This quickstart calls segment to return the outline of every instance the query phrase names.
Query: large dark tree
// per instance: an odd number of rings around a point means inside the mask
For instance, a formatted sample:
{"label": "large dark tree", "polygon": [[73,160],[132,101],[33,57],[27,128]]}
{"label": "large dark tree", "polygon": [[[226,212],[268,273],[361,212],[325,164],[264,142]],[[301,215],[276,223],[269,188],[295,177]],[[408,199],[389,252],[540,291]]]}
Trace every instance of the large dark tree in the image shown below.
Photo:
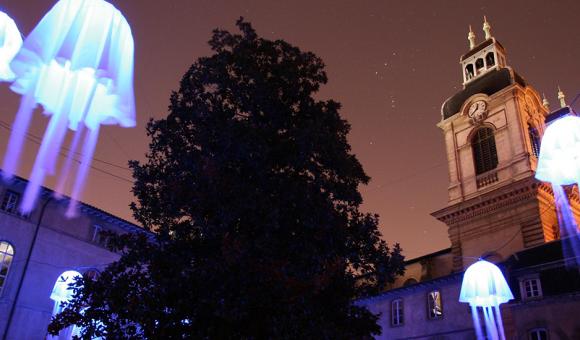
{"label": "large dark tree", "polygon": [[377,216],[359,212],[362,199],[357,187],[370,181],[347,142],[349,124],[339,116],[340,103],[317,100],[314,95],[327,80],[322,60],[281,40],[271,41],[258,37],[249,23],[239,20],[240,35],[216,29],[210,42],[214,55],[198,59],[183,77],[179,91],[172,93],[168,118],[150,121],[147,128],[151,141],[146,163],[132,162],[135,181],[133,190],[138,202],[132,206],[136,219],[156,234],[153,242],[140,235],[125,235],[115,242],[122,255],[120,261],[109,266],[96,281],[87,280],[67,309],[52,322],[52,332],[66,325],[75,323],[84,327],[87,334],[105,332],[109,336],[161,339],[187,338],[302,339],[326,339],[359,338],[380,332],[376,316],[353,302],[357,297],[377,291],[403,270],[399,246],[389,249],[377,229]]}

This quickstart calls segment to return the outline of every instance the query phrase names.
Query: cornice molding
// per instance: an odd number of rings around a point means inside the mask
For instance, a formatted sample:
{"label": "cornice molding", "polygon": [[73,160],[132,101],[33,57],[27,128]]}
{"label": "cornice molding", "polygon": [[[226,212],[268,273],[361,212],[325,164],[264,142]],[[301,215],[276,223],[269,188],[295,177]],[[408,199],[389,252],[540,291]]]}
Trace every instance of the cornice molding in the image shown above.
{"label": "cornice molding", "polygon": [[488,214],[494,211],[509,208],[509,206],[527,199],[536,197],[538,189],[542,183],[531,177],[529,177],[498,189],[456,204],[447,207],[431,214],[440,221],[450,225],[459,223],[483,215]]}

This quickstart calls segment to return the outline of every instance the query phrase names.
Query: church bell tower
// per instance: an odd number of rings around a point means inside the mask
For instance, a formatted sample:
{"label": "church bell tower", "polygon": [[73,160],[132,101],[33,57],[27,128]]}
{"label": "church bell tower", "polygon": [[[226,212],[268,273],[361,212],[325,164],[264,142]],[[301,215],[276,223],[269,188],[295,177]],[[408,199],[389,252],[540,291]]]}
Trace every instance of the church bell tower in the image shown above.
{"label": "church bell tower", "polygon": [[[485,18],[483,28],[485,39],[477,44],[475,34],[470,28],[468,36],[470,49],[460,59],[463,89],[445,101],[441,110],[441,120],[437,125],[443,132],[448,163],[449,184],[447,206],[431,215],[447,224],[452,250],[454,271],[461,270],[482,256],[496,262],[505,259],[517,251],[559,238],[557,219],[551,187],[547,184],[537,181],[534,176],[541,139],[549,110],[537,92],[507,63],[506,50],[491,34],[491,26]],[[577,195],[573,204],[578,207]]]}

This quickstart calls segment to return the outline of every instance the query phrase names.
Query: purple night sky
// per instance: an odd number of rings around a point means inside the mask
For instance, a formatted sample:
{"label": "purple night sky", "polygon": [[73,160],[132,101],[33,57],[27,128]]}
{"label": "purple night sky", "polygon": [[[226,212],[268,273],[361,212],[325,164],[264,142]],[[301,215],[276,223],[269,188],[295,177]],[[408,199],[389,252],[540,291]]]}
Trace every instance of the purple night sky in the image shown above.
{"label": "purple night sky", "polygon": [[[486,15],[492,26],[492,33],[507,49],[508,63],[541,93],[545,92],[553,107],[557,106],[556,93],[558,84],[566,92],[569,102],[580,90],[580,2],[576,0],[549,2],[541,0],[515,1],[348,1],[344,0],[294,1],[255,0],[249,1],[192,0],[116,0],[111,2],[121,10],[131,25],[136,45],[135,93],[137,102],[138,127],[131,130],[114,126],[103,128],[93,165],[118,177],[91,170],[83,201],[132,221],[128,205],[132,200],[130,171],[123,169],[129,159],[142,159],[149,145],[144,128],[148,118],[165,116],[170,92],[177,89],[180,78],[196,58],[210,53],[207,43],[214,28],[234,29],[234,21],[243,15],[264,38],[286,40],[302,49],[314,52],[326,62],[329,82],[319,94],[321,98],[333,98],[343,104],[342,114],[352,125],[350,141],[354,151],[372,180],[369,186],[361,188],[365,202],[363,209],[381,215],[381,230],[388,243],[400,242],[408,259],[449,246],[446,227],[429,215],[447,204],[447,171],[442,134],[435,125],[440,119],[440,108],[443,101],[461,88],[459,56],[468,50],[467,31],[471,23],[480,43],[482,39],[482,16]],[[23,34],[27,35],[55,1],[50,0],[4,0],[0,8],[13,18]],[[0,157],[6,148],[9,132],[3,125],[11,124],[20,98],[3,83],[0,92]],[[18,174],[27,179],[38,144],[27,141],[23,165]],[[36,136],[42,136],[47,120],[38,110],[31,132]],[[48,186],[53,187],[54,181],[48,180]],[[122,166],[111,166],[102,161]]]}

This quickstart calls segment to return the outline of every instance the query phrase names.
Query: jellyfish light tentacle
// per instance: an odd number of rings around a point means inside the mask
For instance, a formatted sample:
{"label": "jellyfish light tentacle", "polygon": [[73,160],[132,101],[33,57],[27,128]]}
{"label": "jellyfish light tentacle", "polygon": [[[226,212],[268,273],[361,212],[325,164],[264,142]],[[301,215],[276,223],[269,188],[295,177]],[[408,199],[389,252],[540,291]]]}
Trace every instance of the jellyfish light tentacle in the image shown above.
{"label": "jellyfish light tentacle", "polygon": [[554,195],[562,243],[563,253],[567,266],[577,266],[580,261],[580,232],[571,209],[566,193],[562,186],[576,184],[580,186],[580,117],[572,114],[568,114],[549,123],[542,138],[539,158],[535,177],[539,180],[551,183]]}
{"label": "jellyfish light tentacle", "polygon": [[[15,75],[10,66],[11,62],[22,46],[22,38],[15,22],[5,12],[0,12],[0,81],[5,82],[9,82],[15,80]],[[30,120],[30,115],[32,111],[27,109],[34,106],[34,99],[32,93],[27,93],[23,98],[20,105],[18,117],[13,125],[14,132],[9,141],[9,150],[13,150],[13,154],[20,154],[21,150],[21,146],[25,137],[25,132],[28,128]],[[11,166],[4,167],[2,174],[5,179],[12,177],[16,167],[17,162],[12,162]]]}
{"label": "jellyfish light tentacle", "polygon": [[[491,262],[480,260],[473,264],[465,271],[462,283],[459,300],[461,302],[467,303],[471,306],[475,332],[478,340],[485,339],[483,328],[488,339],[501,340],[505,340],[505,335],[501,316],[500,305],[514,299],[513,295],[500,269]],[[485,325],[482,326],[479,320],[478,308],[481,308]]]}
{"label": "jellyfish light tentacle", "polygon": [[[11,67],[17,77],[10,88],[23,96],[15,121],[4,161],[5,177],[10,177],[17,170],[19,157],[35,104],[40,104],[50,119],[40,147],[20,209],[24,214],[31,211],[45,176],[55,175],[58,157],[68,129],[76,131],[69,152],[58,181],[57,189],[61,195],[67,183],[77,149],[81,149],[81,159],[73,185],[70,207],[74,207],[83,190],[97,142],[100,124],[115,124],[125,127],[135,127],[135,109],[133,87],[134,42],[130,28],[125,18],[114,6],[103,0],[60,0],[42,19],[25,40],[22,47],[11,63]],[[73,213],[69,207],[68,216]]]}

